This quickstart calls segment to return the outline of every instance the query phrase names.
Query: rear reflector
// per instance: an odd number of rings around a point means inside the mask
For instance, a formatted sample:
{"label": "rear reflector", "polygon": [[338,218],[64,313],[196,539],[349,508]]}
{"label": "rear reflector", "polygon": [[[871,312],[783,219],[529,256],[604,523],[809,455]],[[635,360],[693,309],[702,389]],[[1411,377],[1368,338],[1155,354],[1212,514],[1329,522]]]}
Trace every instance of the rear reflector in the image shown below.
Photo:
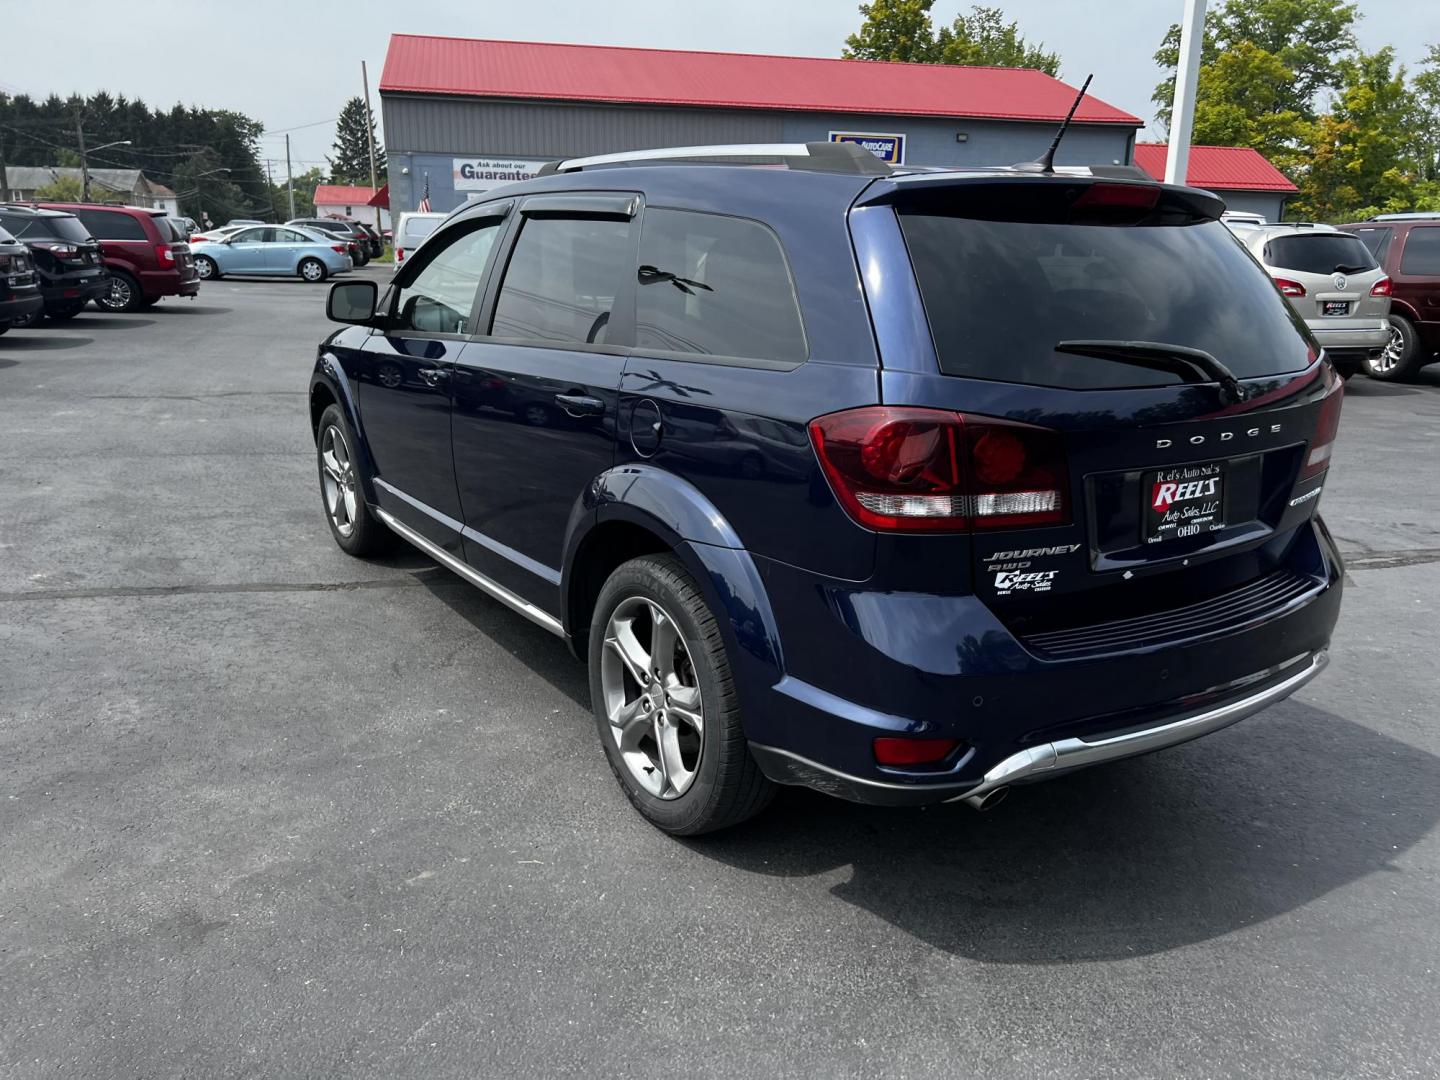
{"label": "rear reflector", "polygon": [[961,744],[955,739],[880,737],[873,740],[875,761],[880,765],[903,766],[933,764],[944,759]]}
{"label": "rear reflector", "polygon": [[1370,291],[1370,295],[1374,297],[1388,297],[1392,295],[1392,282],[1390,278],[1384,277],[1375,282]]}
{"label": "rear reflector", "polygon": [[1291,297],[1302,297],[1306,295],[1306,290],[1303,284],[1290,279],[1278,278],[1274,279],[1276,285],[1280,290],[1283,295]]}
{"label": "rear reflector", "polygon": [[1332,388],[1322,403],[1315,434],[1310,443],[1306,460],[1299,477],[1302,482],[1324,472],[1328,467],[1337,435],[1344,393],[1344,380],[1336,377]]}
{"label": "rear reflector", "polygon": [[881,531],[938,532],[1059,524],[1067,520],[1068,475],[1062,438],[1057,431],[1009,421],[925,408],[872,406],[821,416],[810,423],[811,440],[833,492],[852,518],[863,526]]}
{"label": "rear reflector", "polygon": [[1095,207],[1121,207],[1151,209],[1158,203],[1161,191],[1157,186],[1137,183],[1093,183],[1072,204],[1072,208],[1079,209]]}

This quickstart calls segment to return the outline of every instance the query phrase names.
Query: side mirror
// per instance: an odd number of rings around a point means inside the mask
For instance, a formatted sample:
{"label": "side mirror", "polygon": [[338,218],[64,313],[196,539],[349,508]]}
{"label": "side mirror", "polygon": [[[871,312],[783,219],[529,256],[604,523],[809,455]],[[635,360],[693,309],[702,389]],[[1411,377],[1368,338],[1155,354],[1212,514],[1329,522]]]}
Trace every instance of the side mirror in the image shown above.
{"label": "side mirror", "polygon": [[377,282],[369,281],[338,282],[332,286],[327,301],[327,317],[333,321],[349,324],[372,325],[375,321],[378,292]]}

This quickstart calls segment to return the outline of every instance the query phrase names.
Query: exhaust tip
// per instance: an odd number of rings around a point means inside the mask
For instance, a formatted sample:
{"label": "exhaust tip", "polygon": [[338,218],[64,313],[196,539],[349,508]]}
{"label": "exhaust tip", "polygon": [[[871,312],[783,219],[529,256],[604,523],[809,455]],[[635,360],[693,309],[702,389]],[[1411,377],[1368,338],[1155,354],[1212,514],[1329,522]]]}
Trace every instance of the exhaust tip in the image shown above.
{"label": "exhaust tip", "polygon": [[967,796],[962,801],[981,812],[991,810],[1005,800],[1010,790],[1008,786],[1002,786],[977,795]]}

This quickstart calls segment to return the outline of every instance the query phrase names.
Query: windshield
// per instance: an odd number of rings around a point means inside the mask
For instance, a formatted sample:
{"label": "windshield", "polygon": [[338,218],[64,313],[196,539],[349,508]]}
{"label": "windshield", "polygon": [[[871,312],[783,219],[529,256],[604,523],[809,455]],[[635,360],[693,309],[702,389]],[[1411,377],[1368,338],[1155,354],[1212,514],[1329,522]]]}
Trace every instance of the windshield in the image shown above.
{"label": "windshield", "polygon": [[1325,233],[1278,237],[1267,242],[1264,248],[1264,262],[1273,267],[1307,273],[1328,274],[1338,271],[1356,273],[1375,269],[1377,264],[1370,251],[1359,238],[1346,234]]}
{"label": "windshield", "polygon": [[1128,227],[979,220],[951,216],[902,212],[900,219],[928,317],[941,371],[948,375],[1078,389],[1166,385],[1181,382],[1181,375],[1055,351],[1055,345],[1064,340],[1093,339],[1158,342],[1205,350],[1242,379],[1304,369],[1310,361],[1310,345],[1302,322],[1221,222]]}

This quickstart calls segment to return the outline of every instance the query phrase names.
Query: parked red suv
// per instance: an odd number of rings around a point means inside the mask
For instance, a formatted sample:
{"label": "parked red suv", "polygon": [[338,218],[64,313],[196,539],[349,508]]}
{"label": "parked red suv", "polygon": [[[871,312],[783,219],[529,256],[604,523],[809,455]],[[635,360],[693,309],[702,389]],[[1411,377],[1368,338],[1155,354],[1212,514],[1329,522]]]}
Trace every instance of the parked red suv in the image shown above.
{"label": "parked red suv", "polygon": [[1366,371],[1371,377],[1391,381],[1411,380],[1424,366],[1436,361],[1440,345],[1440,214],[1409,214],[1381,215],[1369,221],[1338,226],[1360,237],[1391,280],[1391,340],[1379,359],[1366,363]]}
{"label": "parked red suv", "polygon": [[199,292],[200,280],[188,246],[171,225],[164,210],[114,205],[44,203],[43,207],[73,213],[101,246],[103,260],[111,275],[110,293],[96,299],[96,304],[107,311],[128,312],[151,306],[163,297],[176,295],[193,297]]}

